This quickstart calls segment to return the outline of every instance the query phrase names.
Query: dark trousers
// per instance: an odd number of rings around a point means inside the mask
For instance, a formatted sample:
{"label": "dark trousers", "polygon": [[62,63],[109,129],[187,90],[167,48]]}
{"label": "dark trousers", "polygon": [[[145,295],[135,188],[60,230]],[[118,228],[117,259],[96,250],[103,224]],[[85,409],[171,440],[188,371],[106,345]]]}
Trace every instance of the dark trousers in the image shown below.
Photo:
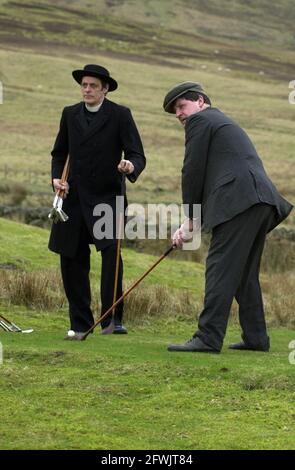
{"label": "dark trousers", "polygon": [[[61,255],[60,259],[61,263],[61,271],[65,291],[69,305],[70,327],[73,331],[83,332],[87,331],[93,324],[94,320],[91,308],[91,293],[89,276],[90,270],[90,260],[89,235],[84,225],[81,230],[78,249],[74,258],[69,258]],[[101,314],[105,313],[113,303],[115,275],[117,245],[114,243],[101,251],[102,262],[101,269],[101,287],[100,291],[101,299]],[[116,299],[122,295],[122,286],[123,268],[122,259],[120,255],[119,270]],[[123,301],[115,308],[115,323],[121,324],[123,315]],[[103,329],[111,322],[111,313],[101,324]]]}
{"label": "dark trousers", "polygon": [[232,303],[235,296],[239,306],[239,319],[242,330],[242,338],[248,345],[257,346],[265,346],[269,341],[267,334],[259,276],[260,263],[267,233],[273,223],[274,213],[274,208],[266,204],[258,204],[238,215],[231,220],[218,226],[213,229],[211,242],[206,263],[206,278],[204,308],[199,318],[198,329],[194,336],[198,336],[204,343],[220,351],[222,347]]}

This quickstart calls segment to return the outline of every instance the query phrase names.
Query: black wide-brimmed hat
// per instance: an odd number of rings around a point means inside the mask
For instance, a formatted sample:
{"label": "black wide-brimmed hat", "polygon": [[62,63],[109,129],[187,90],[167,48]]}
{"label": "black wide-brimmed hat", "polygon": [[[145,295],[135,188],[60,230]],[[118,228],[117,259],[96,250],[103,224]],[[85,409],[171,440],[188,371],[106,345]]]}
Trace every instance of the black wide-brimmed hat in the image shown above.
{"label": "black wide-brimmed hat", "polygon": [[117,89],[118,85],[118,84],[110,75],[109,71],[105,68],[99,65],[92,64],[88,64],[87,66],[86,64],[83,70],[75,70],[71,73],[73,77],[80,85],[84,76],[89,76],[101,79],[102,80],[109,84],[109,91],[113,91]]}
{"label": "black wide-brimmed hat", "polygon": [[173,87],[166,95],[164,99],[163,106],[164,110],[169,113],[174,114],[175,112],[174,106],[174,102],[184,94],[189,91],[194,91],[206,98],[206,102],[211,105],[211,101],[200,83],[187,81],[178,84]]}

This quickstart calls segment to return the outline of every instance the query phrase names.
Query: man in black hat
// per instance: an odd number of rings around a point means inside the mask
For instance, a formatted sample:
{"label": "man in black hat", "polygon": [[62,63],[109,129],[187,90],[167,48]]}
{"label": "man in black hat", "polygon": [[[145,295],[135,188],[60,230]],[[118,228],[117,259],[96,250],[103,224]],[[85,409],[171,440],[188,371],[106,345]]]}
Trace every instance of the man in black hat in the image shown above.
{"label": "man in black hat", "polygon": [[[102,256],[101,281],[101,309],[102,315],[113,303],[114,297],[117,247],[116,236],[118,232],[116,211],[116,196],[124,195],[127,205],[123,173],[131,183],[135,182],[145,166],[145,158],[141,140],[130,110],[111,101],[106,98],[107,93],[116,90],[118,85],[105,68],[98,65],[91,64],[85,66],[83,70],[76,70],[71,74],[81,87],[83,102],[64,108],[61,119],[59,131],[52,152],[52,182],[55,190],[65,189],[63,209],[69,218],[67,222],[60,222],[52,226],[49,249],[60,254],[62,278],[69,305],[70,329],[76,332],[65,338],[77,339],[92,326],[94,321],[91,309],[91,297],[89,276],[90,266],[90,253],[89,244],[93,243]],[[112,235],[95,237],[93,229],[98,219],[94,208],[99,204],[103,204],[112,209]],[[114,333],[120,334],[128,333],[122,324],[123,306],[122,302],[116,309],[114,314],[115,326]],[[122,295],[122,279],[123,271],[122,260],[120,255],[116,298]],[[67,183],[60,182],[63,169],[68,153],[70,162],[69,176]],[[107,317],[101,324],[103,331],[107,331],[111,318]]]}
{"label": "man in black hat", "polygon": [[293,206],[282,198],[264,170],[263,164],[247,134],[233,121],[216,108],[211,107],[211,101],[201,84],[193,82],[183,82],[172,88],[166,95],[163,105],[165,111],[174,114],[185,128],[185,153],[182,171],[182,196],[187,218],[173,236],[173,242],[178,248],[191,238],[194,225],[194,204],[201,204],[202,214],[202,227],[205,232],[213,232],[206,262],[206,278],[204,308],[199,317],[198,328],[192,339],[183,344],[169,345],[168,351],[220,352],[225,334],[231,306],[234,296],[239,304],[239,318],[242,331],[242,342],[231,345],[230,349],[268,351],[270,346],[266,328],[259,277],[260,262],[265,242],[266,234],[287,217]]}

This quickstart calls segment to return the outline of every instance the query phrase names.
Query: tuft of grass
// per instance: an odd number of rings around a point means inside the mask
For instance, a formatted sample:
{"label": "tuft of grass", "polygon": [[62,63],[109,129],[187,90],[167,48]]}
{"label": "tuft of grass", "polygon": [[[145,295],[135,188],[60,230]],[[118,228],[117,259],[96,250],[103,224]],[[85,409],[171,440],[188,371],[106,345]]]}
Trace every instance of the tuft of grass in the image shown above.
{"label": "tuft of grass", "polygon": [[264,294],[265,307],[269,323],[275,326],[286,326],[295,327],[294,306],[294,288],[295,276],[294,272],[288,272],[281,273],[274,273],[262,278],[262,286]]}
{"label": "tuft of grass", "polygon": [[[13,269],[0,269],[0,296],[3,305],[10,307],[15,305],[27,307],[31,310],[42,310],[50,312],[57,311],[61,309],[67,305],[60,274],[56,271],[26,272]],[[162,285],[152,285],[140,286],[133,290],[125,300],[125,318],[129,323],[138,325],[149,324],[152,318],[156,316],[161,317],[165,317],[168,313],[171,318],[178,318],[191,316],[192,312],[197,312],[196,303],[192,295],[186,291],[182,292],[177,289]],[[99,297],[97,294],[92,303],[93,312],[101,312]],[[125,283],[125,291],[131,286],[134,282]],[[92,291],[95,292],[95,283],[92,281]]]}
{"label": "tuft of grass", "polygon": [[34,272],[30,272],[10,270],[0,270],[0,293],[1,297],[7,304],[20,305],[34,309],[52,310],[62,308],[65,302],[65,296],[59,274],[53,271]]}
{"label": "tuft of grass", "polygon": [[261,266],[262,271],[267,273],[271,275],[274,273],[281,273],[294,270],[295,264],[295,234],[294,230],[286,231],[285,235],[280,228],[272,232],[267,238],[263,254]]}
{"label": "tuft of grass", "polygon": [[[195,313],[195,318],[200,306],[190,292],[177,290],[164,285],[147,285],[149,286],[139,287],[133,290],[126,298],[124,306],[125,311],[124,318],[133,325],[146,324],[156,317],[168,318],[172,321],[176,319],[185,318],[191,318]],[[126,290],[129,286],[128,284],[125,288]]]}

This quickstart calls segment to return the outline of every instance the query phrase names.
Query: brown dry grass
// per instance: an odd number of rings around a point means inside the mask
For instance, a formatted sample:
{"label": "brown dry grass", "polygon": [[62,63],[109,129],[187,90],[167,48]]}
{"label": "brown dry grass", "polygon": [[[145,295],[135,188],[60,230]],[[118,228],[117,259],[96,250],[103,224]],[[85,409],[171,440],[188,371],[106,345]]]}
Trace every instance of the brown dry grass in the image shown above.
{"label": "brown dry grass", "polygon": [[[28,272],[15,270],[8,270],[2,269],[0,272],[0,297],[6,303],[14,305],[23,305],[32,309],[38,309],[52,311],[61,308],[66,305],[66,301],[60,276],[57,271]],[[138,287],[126,298],[125,303],[126,319],[131,322],[143,323],[148,318],[157,315],[162,315],[168,313],[174,316],[184,315],[196,310],[196,306],[191,294],[189,291],[181,291],[176,289],[172,289],[164,285],[147,285]],[[100,312],[100,304],[97,297],[93,295],[93,312]],[[125,290],[134,283],[130,282],[127,286],[125,283]],[[93,293],[96,291],[93,285]]]}
{"label": "brown dry grass", "polygon": [[134,290],[133,290],[129,297],[127,297],[125,302],[126,312],[125,316],[126,320],[136,324],[143,324],[153,317],[168,316],[173,319],[184,317],[195,317],[201,306],[195,300],[191,292],[183,290],[172,289],[164,285],[147,285]]}
{"label": "brown dry grass", "polygon": [[268,273],[270,277],[274,273],[284,273],[285,271],[289,271],[294,270],[295,264],[295,243],[291,236],[295,237],[294,231],[285,231],[285,234],[282,230],[278,230],[271,233],[267,239],[264,250],[263,255],[261,267],[262,272]]}
{"label": "brown dry grass", "polygon": [[36,272],[30,272],[10,270],[0,270],[0,298],[6,303],[16,305],[23,305],[32,309],[52,310],[61,308],[64,304],[65,300],[61,283],[60,277],[57,272],[52,271]]}
{"label": "brown dry grass", "polygon": [[[125,319],[130,323],[138,325],[148,324],[155,317],[164,317],[193,322],[202,309],[203,298],[196,298],[190,290],[172,289],[164,285],[156,284],[136,287],[125,300]],[[59,273],[55,271],[31,272],[1,269],[0,274],[0,297],[4,304],[13,305],[23,305],[32,309],[48,311],[58,310],[66,306],[66,301]],[[294,304],[293,294],[295,277],[294,273],[288,271],[283,273],[264,274],[261,281],[264,297],[266,317],[269,326],[282,326],[295,327]],[[100,312],[100,304],[97,296],[93,296],[93,312]],[[232,309],[231,321],[237,323],[237,306],[235,302]],[[126,290],[133,282],[131,281],[124,285]]]}
{"label": "brown dry grass", "polygon": [[274,326],[284,326],[295,327],[294,302],[294,292],[295,276],[294,272],[285,272],[283,273],[274,273],[262,279],[261,283],[264,296],[264,301],[267,320],[269,325]]}

